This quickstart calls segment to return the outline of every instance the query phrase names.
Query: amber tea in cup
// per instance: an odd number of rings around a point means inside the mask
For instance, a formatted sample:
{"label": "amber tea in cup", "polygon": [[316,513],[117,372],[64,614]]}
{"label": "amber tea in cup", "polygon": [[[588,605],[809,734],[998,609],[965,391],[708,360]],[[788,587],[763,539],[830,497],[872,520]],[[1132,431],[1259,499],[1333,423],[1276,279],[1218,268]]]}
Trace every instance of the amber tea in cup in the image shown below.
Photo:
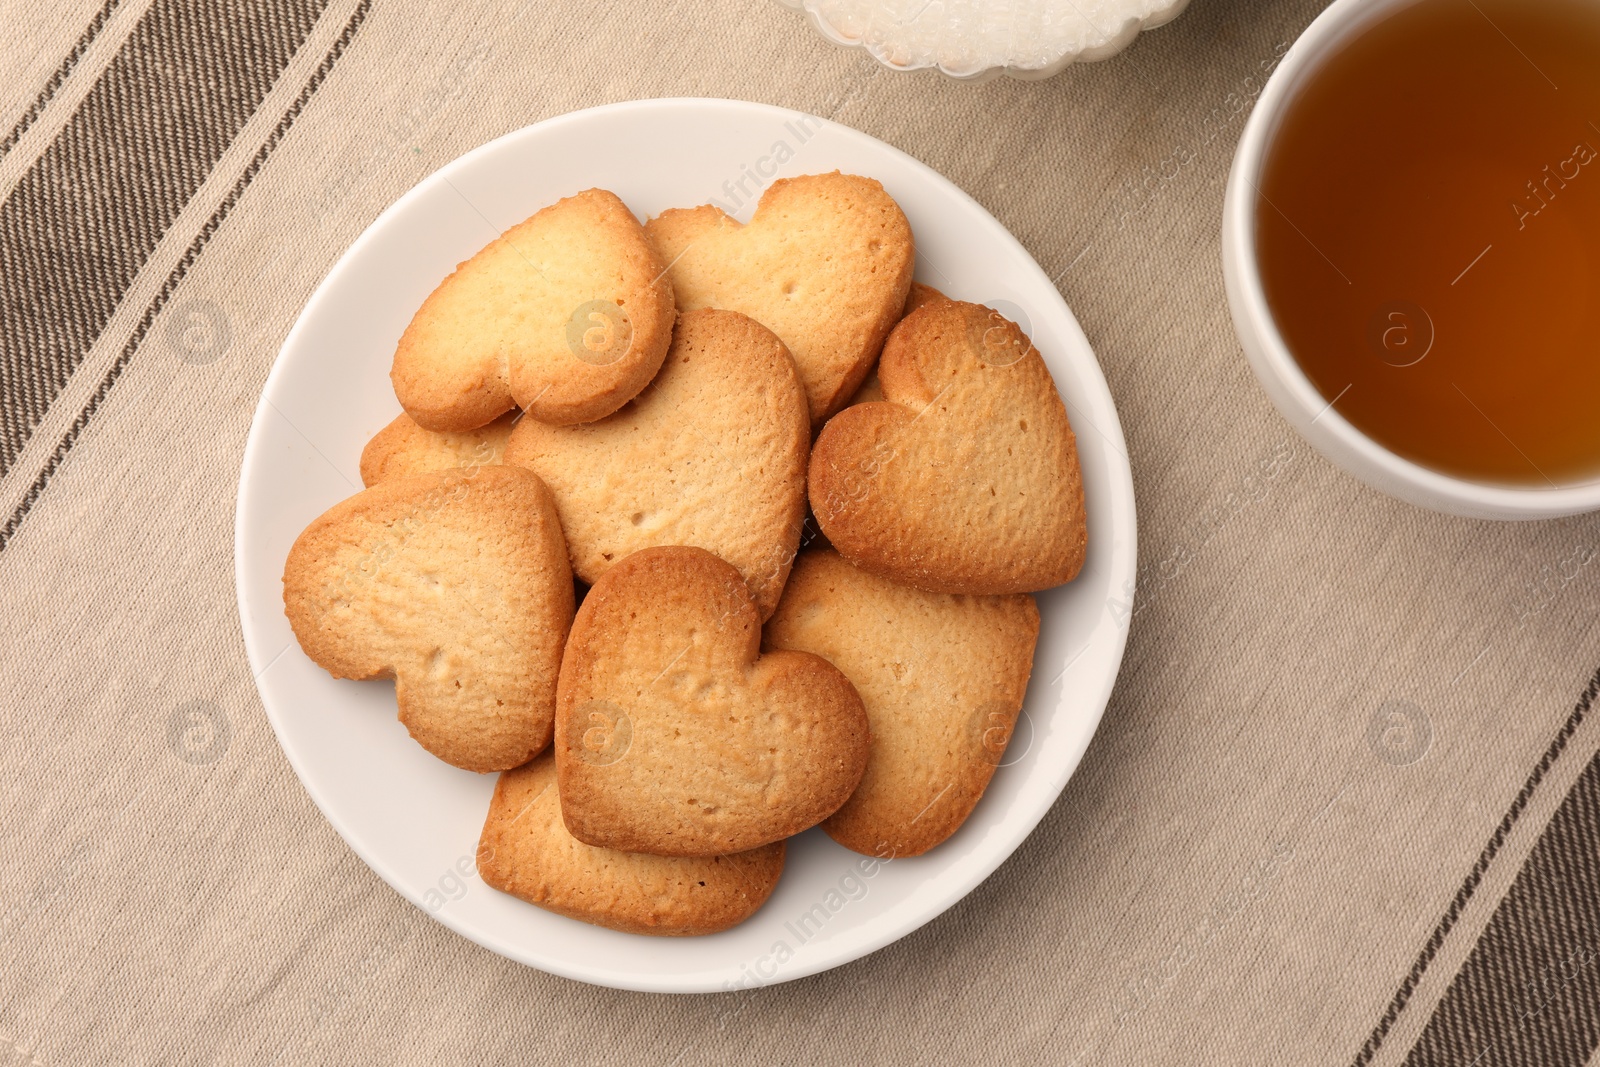
{"label": "amber tea in cup", "polygon": [[1257,253],[1265,298],[1287,349],[1331,407],[1386,450],[1443,473],[1478,482],[1543,487],[1573,485],[1600,476],[1600,3],[1571,0],[1418,0],[1388,7],[1326,55],[1285,105],[1262,168],[1256,212]]}

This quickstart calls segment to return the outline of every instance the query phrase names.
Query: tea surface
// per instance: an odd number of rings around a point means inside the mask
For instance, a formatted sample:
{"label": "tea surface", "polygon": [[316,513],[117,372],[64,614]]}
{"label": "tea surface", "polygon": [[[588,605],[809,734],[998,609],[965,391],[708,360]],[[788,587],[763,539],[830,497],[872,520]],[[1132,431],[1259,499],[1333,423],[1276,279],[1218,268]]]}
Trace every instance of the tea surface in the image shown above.
{"label": "tea surface", "polygon": [[1600,474],[1600,100],[1600,4],[1565,0],[1420,0],[1368,27],[1323,61],[1286,108],[1264,167],[1257,210],[1259,256],[1267,301],[1289,349],[1320,392],[1346,419],[1385,447],[1428,467],[1477,481],[1542,486],[1573,484]]}

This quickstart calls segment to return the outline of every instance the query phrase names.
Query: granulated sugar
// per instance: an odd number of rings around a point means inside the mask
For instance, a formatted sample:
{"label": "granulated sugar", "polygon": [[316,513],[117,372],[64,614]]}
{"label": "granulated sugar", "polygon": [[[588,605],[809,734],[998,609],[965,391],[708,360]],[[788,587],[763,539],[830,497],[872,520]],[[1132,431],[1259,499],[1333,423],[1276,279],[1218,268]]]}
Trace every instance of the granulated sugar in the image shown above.
{"label": "granulated sugar", "polygon": [[1185,0],[804,0],[804,8],[846,42],[861,44],[882,61],[894,67],[917,68],[936,65],[954,76],[971,76],[991,68],[1009,68],[1015,73],[1047,73],[1070,58],[1098,59],[1124,48],[1143,26],[1160,24],[1178,13]]}

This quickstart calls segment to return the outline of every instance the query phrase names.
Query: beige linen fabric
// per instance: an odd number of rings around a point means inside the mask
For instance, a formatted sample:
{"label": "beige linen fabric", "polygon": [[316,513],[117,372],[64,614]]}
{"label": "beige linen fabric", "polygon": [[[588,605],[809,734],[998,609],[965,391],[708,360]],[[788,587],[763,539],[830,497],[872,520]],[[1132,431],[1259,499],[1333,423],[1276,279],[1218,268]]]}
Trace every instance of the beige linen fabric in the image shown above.
{"label": "beige linen fabric", "polygon": [[[0,552],[0,840],[0,1063],[766,1063],[1341,1064],[1355,1062],[1444,918],[1454,914],[1370,1060],[1403,1063],[1600,741],[1596,723],[1568,718],[1600,660],[1595,518],[1513,525],[1444,518],[1366,490],[1310,450],[1274,411],[1246,367],[1226,310],[1217,239],[1227,163],[1263,74],[1321,7],[1316,1],[1204,0],[1118,57],[1038,83],[955,84],[930,73],[900,76],[823,42],[793,13],[763,0],[538,3],[331,1],[173,219],[0,479],[0,519],[23,512]],[[232,564],[235,490],[246,433],[279,344],[332,262],[384,207],[440,164],[502,133],[582,106],[661,95],[737,96],[817,113],[886,140],[948,175],[1009,227],[1058,283],[1097,351],[1123,419],[1139,500],[1141,570],[1126,660],[1099,734],[1056,807],[1009,862],[949,913],[893,946],[831,973],[747,993],[670,998],[587,987],[508,962],[451,933],[383,885],[324,822],[278,749],[252,683],[236,618]],[[0,194],[12,198],[151,3],[4,3],[0,137],[24,117],[66,57],[80,57],[0,159]],[[1581,974],[1555,989],[1541,1027],[1587,987]],[[1500,1048],[1486,1023],[1483,1064],[1539,1061]],[[1564,748],[1516,802],[1565,723]],[[199,355],[173,321],[206,327]],[[141,319],[166,286],[171,297],[141,335]],[[207,223],[250,174],[219,226]],[[168,277],[207,233],[179,282]]]}

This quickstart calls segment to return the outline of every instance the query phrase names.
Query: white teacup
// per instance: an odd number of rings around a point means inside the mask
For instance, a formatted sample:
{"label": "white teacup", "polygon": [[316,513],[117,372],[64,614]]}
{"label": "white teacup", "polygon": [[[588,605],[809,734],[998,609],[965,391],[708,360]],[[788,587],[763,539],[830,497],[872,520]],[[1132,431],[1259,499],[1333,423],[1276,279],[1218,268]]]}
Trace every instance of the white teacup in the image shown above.
{"label": "white teacup", "polygon": [[1549,518],[1600,509],[1600,481],[1554,488],[1480,483],[1444,474],[1395,454],[1349,423],[1309,380],[1287,347],[1268,306],[1260,276],[1256,240],[1258,189],[1267,152],[1280,126],[1286,104],[1328,53],[1408,0],[1335,0],[1308,28],[1284,56],[1259,97],[1237,148],[1226,190],[1221,242],[1227,295],[1236,332],[1255,373],[1276,407],[1312,446],[1356,478],[1399,499],[1447,513],[1478,518],[1513,519]]}

